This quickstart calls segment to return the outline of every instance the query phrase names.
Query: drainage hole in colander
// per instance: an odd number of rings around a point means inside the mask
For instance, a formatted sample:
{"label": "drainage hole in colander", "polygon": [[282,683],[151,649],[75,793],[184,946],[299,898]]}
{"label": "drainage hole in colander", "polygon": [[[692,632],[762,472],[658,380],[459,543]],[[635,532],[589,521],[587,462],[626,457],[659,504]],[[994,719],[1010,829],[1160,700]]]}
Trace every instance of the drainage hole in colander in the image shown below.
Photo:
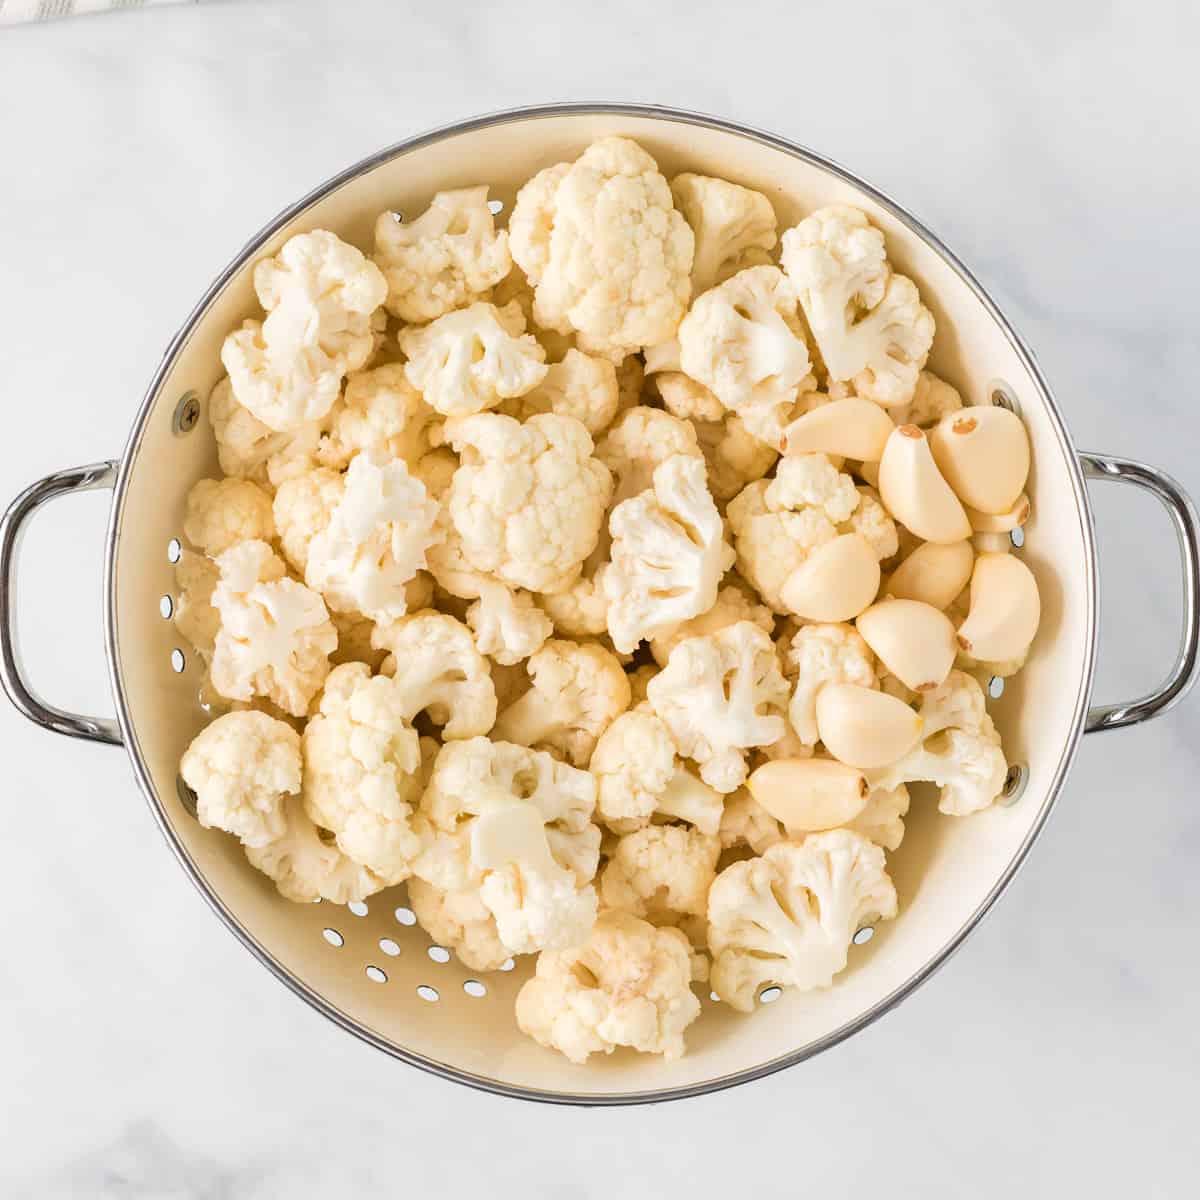
{"label": "drainage hole in colander", "polygon": [[402,906],[395,909],[394,914],[396,921],[402,925],[407,926],[412,926],[416,924],[416,918],[414,913],[408,908]]}
{"label": "drainage hole in colander", "polygon": [[172,563],[178,563],[182,554],[182,545],[178,539],[172,537],[167,544],[167,554],[168,560]]}
{"label": "drainage hole in colander", "polygon": [[515,967],[515,963],[514,959],[510,957],[505,962],[500,965],[499,970],[506,972],[512,971]]}
{"label": "drainage hole in colander", "polygon": [[354,915],[358,917],[363,917],[367,915],[368,911],[368,906],[363,901],[353,901],[348,903],[346,907]]}
{"label": "drainage hole in colander", "polygon": [[392,957],[398,956],[401,951],[399,944],[390,938],[381,938],[378,944],[380,949],[386,954]]}
{"label": "drainage hole in colander", "polygon": [[177,776],[177,792],[182,805],[187,812],[194,818],[197,816],[197,795],[184,780],[181,776]]}
{"label": "drainage hole in colander", "polygon": [[852,940],[855,945],[863,945],[869,942],[874,936],[874,928],[870,926],[864,926],[855,933]]}
{"label": "drainage hole in colander", "polygon": [[439,994],[435,988],[427,985],[419,985],[416,989],[417,996],[430,1003],[439,1001]]}
{"label": "drainage hole in colander", "polygon": [[782,995],[782,989],[776,986],[768,986],[761,991],[759,995],[759,1002],[764,1005],[773,1003]]}
{"label": "drainage hole in colander", "polygon": [[382,984],[387,982],[387,975],[382,969],[374,965],[368,965],[365,969],[365,973],[369,979],[378,984]]}
{"label": "drainage hole in colander", "polygon": [[1028,768],[1023,764],[1013,764],[1009,768],[998,802],[1004,806],[1014,804],[1022,795],[1028,782]]}
{"label": "drainage hole in colander", "polygon": [[493,215],[497,215],[503,211],[504,203],[498,199],[493,199],[488,201],[487,205],[489,210]]}
{"label": "drainage hole in colander", "polygon": [[390,213],[393,219],[397,224],[403,224],[405,218],[403,212],[398,210],[394,210]]}
{"label": "drainage hole in colander", "polygon": [[1003,678],[998,676],[993,676],[988,680],[987,687],[987,694],[993,699],[998,699],[1003,695],[1005,688],[1005,682]]}
{"label": "drainage hole in colander", "polygon": [[446,948],[436,945],[428,947],[427,953],[429,958],[433,961],[440,964],[444,964],[450,962],[451,954]]}
{"label": "drainage hole in colander", "polygon": [[1023,548],[1025,541],[1025,535],[1023,527],[1019,526],[1010,531],[1009,537],[1011,543],[1014,548],[1019,549]]}
{"label": "drainage hole in colander", "polygon": [[714,991],[710,991],[709,999],[714,1002],[720,1002],[720,998],[719,994]]}
{"label": "drainage hole in colander", "polygon": [[186,666],[186,659],[182,649],[176,648],[172,650],[170,657],[171,666],[174,672],[178,674],[183,672]]}
{"label": "drainage hole in colander", "polygon": [[160,598],[159,605],[159,611],[163,619],[167,620],[171,619],[174,609],[173,599],[168,595],[164,595]]}
{"label": "drainage hole in colander", "polygon": [[463,987],[464,992],[470,996],[476,998],[483,998],[487,993],[486,987],[481,981],[470,979],[464,982]]}
{"label": "drainage hole in colander", "polygon": [[332,928],[325,928],[323,931],[323,936],[326,942],[332,947],[339,948],[343,946],[345,940],[342,934],[338,931]]}

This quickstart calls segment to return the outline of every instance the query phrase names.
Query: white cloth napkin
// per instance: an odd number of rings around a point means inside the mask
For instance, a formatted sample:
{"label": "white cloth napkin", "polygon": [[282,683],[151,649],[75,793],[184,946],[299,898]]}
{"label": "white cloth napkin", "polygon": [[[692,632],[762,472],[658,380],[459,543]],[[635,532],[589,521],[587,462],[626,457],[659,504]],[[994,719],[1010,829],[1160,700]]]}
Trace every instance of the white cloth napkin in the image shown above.
{"label": "white cloth napkin", "polygon": [[110,11],[155,6],[161,4],[195,2],[195,0],[0,0],[0,25],[48,20],[64,17]]}

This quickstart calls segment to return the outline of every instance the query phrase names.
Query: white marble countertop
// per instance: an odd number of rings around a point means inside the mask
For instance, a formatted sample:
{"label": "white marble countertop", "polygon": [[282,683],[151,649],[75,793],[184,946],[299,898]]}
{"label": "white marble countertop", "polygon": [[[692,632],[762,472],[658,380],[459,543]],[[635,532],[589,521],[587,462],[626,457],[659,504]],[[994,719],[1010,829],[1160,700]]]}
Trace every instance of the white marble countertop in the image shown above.
{"label": "white marble countertop", "polygon": [[[1035,346],[1080,445],[1144,457],[1200,489],[1195,280],[1200,277],[1200,112],[1192,79],[1200,19],[1184,4],[893,4],[864,0],[851,6],[679,3],[404,5],[380,3],[231,3],[169,8],[5,31],[0,40],[0,294],[5,406],[0,498],[56,468],[118,454],[140,395],[172,332],[215,271],[265,218],[341,166],[404,135],[480,111],[559,98],[645,99],[705,110],[775,130],[840,159],[908,204],[975,268]],[[0,703],[6,858],[0,877],[0,1193],[7,1197],[199,1197],[228,1200],[373,1194],[599,1197],[737,1193],[755,1196],[921,1194],[928,1197],[1194,1195],[1200,831],[1193,701],[1152,725],[1087,740],[1059,810],[1024,871],[978,935],[928,987],[872,1029],[808,1065],[752,1086],[680,1105],[630,1111],[556,1110],[491,1099],[406,1069],[339,1032],[276,984],[211,916],[172,860],[135,789],[124,754],[39,733]],[[50,695],[64,705],[108,712],[98,601],[104,498],[92,497],[51,509],[27,539],[24,610],[28,666]],[[1096,495],[1105,611],[1097,697],[1126,698],[1150,685],[1173,653],[1178,600],[1172,535],[1151,502],[1101,489]]]}

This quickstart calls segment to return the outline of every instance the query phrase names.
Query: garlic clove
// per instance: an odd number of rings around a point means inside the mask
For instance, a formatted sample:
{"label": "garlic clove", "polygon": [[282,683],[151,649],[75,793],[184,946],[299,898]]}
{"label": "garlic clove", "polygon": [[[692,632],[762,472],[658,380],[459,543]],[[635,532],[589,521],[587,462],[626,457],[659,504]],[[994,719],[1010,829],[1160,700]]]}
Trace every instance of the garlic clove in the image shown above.
{"label": "garlic clove", "polygon": [[1040,619],[1040,596],[1034,575],[1021,559],[1011,554],[985,553],[978,556],[971,579],[969,612],[957,631],[957,641],[962,650],[977,660],[1002,662],[1023,659],[1037,632]]}
{"label": "garlic clove", "polygon": [[952,667],[957,653],[954,625],[938,608],[917,600],[889,598],[873,605],[860,614],[856,622],[857,630],[888,671],[914,692],[930,691],[944,682]]}
{"label": "garlic clove", "polygon": [[858,397],[849,397],[821,405],[792,422],[784,431],[781,442],[783,454],[824,453],[869,462],[877,462],[882,455],[884,446],[895,425],[893,421],[879,405]]}
{"label": "garlic clove", "polygon": [[831,755],[843,763],[866,770],[885,767],[897,761],[915,745],[920,736],[923,722],[917,713],[900,699],[883,692],[852,684],[826,684],[816,695],[816,718],[820,739]]}
{"label": "garlic clove", "polygon": [[879,489],[882,501],[891,514],[917,536],[927,541],[943,544],[962,540],[970,536],[971,528],[962,504],[940,472],[931,452],[928,440],[922,430],[911,424],[898,427],[888,438],[879,466]]}
{"label": "garlic clove", "polygon": [[920,601],[939,610],[945,610],[969,583],[974,562],[974,553],[971,542],[966,539],[946,544],[924,543],[911,552],[898,566],[884,585],[883,592],[897,598]]}
{"label": "garlic clove", "polygon": [[789,835],[802,834],[836,828],[854,820],[866,806],[870,788],[861,770],[831,759],[809,758],[805,759],[783,759],[767,762],[751,774],[746,785],[754,800],[783,825]]}
{"label": "garlic clove", "polygon": [[970,507],[965,509],[973,530],[977,533],[1006,533],[1025,524],[1028,520],[1031,512],[1031,505],[1028,497],[1023,491],[1010,508],[1001,513],[990,513]]}
{"label": "garlic clove", "polygon": [[988,553],[999,553],[1006,554],[1011,550],[1012,546],[1009,534],[993,532],[977,532],[971,537],[971,542],[977,554]]}
{"label": "garlic clove", "polygon": [[856,533],[838,536],[811,552],[802,564],[792,572],[781,588],[780,595],[789,612],[809,620],[825,622],[838,622],[852,619],[876,598],[881,575],[875,554],[862,536]]}
{"label": "garlic clove", "polygon": [[1002,514],[1012,508],[1024,488],[1030,465],[1030,450],[1027,432],[1021,419],[1008,409],[996,406],[973,406],[946,415],[932,431],[929,440],[933,457],[943,476],[965,506],[987,513]]}

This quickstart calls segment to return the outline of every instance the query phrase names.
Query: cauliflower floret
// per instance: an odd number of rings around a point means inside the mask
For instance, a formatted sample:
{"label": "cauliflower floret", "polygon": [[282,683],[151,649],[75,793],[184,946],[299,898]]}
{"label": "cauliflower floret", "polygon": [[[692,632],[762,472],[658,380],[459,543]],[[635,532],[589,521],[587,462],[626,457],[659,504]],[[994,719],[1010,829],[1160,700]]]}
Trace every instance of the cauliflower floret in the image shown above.
{"label": "cauliflower floret", "polygon": [[229,477],[247,478],[259,483],[267,482],[267,460],[287,443],[289,435],[277,432],[261,422],[236,399],[229,377],[225,376],[213,388],[208,401],[208,415],[217,446],[219,464],[223,473]]}
{"label": "cauliflower floret", "polygon": [[495,726],[495,737],[520,745],[551,750],[568,758],[576,766],[587,766],[597,740],[615,717],[627,709],[630,698],[629,684],[619,661],[605,649],[595,644],[584,645],[551,639],[526,664],[534,686],[500,714]]}
{"label": "cauliflower floret", "polygon": [[695,237],[695,251],[691,277],[693,298],[698,296],[745,268],[770,262],[769,252],[776,244],[776,217],[770,202],[763,194],[722,179],[685,173],[674,177],[670,186],[676,205],[692,229]]}
{"label": "cauliflower floret", "polygon": [[775,479],[752,482],[728,504],[727,514],[734,538],[738,569],[771,609],[781,614],[787,611],[780,595],[784,582],[812,550],[838,536],[838,525],[850,519],[861,500],[850,477],[839,472],[825,455],[815,454],[782,458]]}
{"label": "cauliflower floret", "polygon": [[708,892],[716,874],[716,864],[722,848],[718,837],[681,825],[652,825],[621,837],[600,876],[599,888],[601,901],[606,907],[620,909],[658,925],[675,925],[682,915],[702,916],[706,914]]}
{"label": "cauliflower floret", "polygon": [[667,411],[677,417],[695,422],[716,423],[724,420],[728,412],[718,398],[706,387],[679,370],[667,370],[653,375],[653,383]]}
{"label": "cauliflower floret", "polygon": [[772,846],[759,857],[734,864],[720,874],[708,892],[709,943],[713,953],[712,987],[722,999],[739,1011],[751,1012],[761,985],[793,986],[801,990],[828,987],[836,974],[846,967],[851,940],[864,921],[894,917],[898,908],[895,889],[885,869],[883,850],[848,829],[808,835],[801,844],[785,842]]}
{"label": "cauliflower floret", "polygon": [[454,475],[448,498],[449,513],[461,542],[462,553],[475,571],[493,574],[511,586],[549,592],[565,589],[578,576],[582,563],[595,548],[613,484],[607,466],[592,457],[592,440],[578,420],[553,414],[540,414],[523,423],[496,414],[481,414],[455,422],[450,441],[464,461]]}
{"label": "cauliflower floret", "polygon": [[537,596],[537,604],[551,622],[555,631],[562,636],[575,639],[595,638],[607,633],[609,602],[603,586],[603,577],[607,567],[607,547],[598,546],[596,550],[585,560],[580,577],[562,592]]}
{"label": "cauliflower floret", "polygon": [[755,598],[746,586],[737,581],[735,575],[732,582],[720,588],[713,606],[705,612],[654,638],[650,647],[655,661],[660,667],[665,666],[674,647],[687,638],[706,635],[741,621],[750,621],[769,634],[773,631],[774,618],[770,610],[756,602]]}
{"label": "cauliflower floret", "polygon": [[752,797],[747,789],[741,788],[727,798],[722,812],[718,836],[724,850],[747,847],[756,855],[760,855],[770,847],[787,838],[780,822],[770,814]]}
{"label": "cauliflower floret", "polygon": [[647,689],[650,681],[658,672],[658,667],[653,664],[645,664],[633,670],[626,670],[631,690],[631,707],[648,703]]}
{"label": "cauliflower floret", "polygon": [[1008,770],[999,734],[986,710],[986,703],[978,681],[961,670],[953,670],[940,686],[922,694],[919,713],[922,719],[922,740],[906,755],[889,767],[865,772],[872,789],[889,790],[911,782],[926,781],[936,784],[940,789],[938,810],[949,815],[965,816],[990,806],[1002,791]]}
{"label": "cauliflower floret", "polygon": [[538,959],[535,976],[522,986],[516,1001],[518,1027],[541,1044],[560,1051],[573,1062],[584,1063],[591,1052],[608,1053],[623,1045],[647,1053],[661,1053],[668,1062],[684,1055],[683,1031],[700,1014],[700,1002],[691,990],[691,950],[686,936],[675,928],[657,928],[627,913],[609,910],[600,917],[587,941],[570,949],[544,953]]}
{"label": "cauliflower floret", "polygon": [[774,266],[749,267],[697,298],[679,327],[680,361],[683,372],[707,387],[727,409],[740,415],[753,435],[778,450],[785,425],[793,418],[799,397],[815,388],[811,359],[797,312],[795,292],[782,272]]}
{"label": "cauliflower floret", "polygon": [[510,957],[510,952],[499,939],[495,919],[475,891],[447,892],[413,876],[407,883],[409,902],[420,924],[435,942],[453,949],[464,966],[471,970],[490,971],[499,969]]}
{"label": "cauliflower floret", "polygon": [[794,688],[788,710],[790,723],[802,745],[813,748],[819,740],[816,716],[817,694],[826,683],[852,684],[871,689],[878,688],[874,655],[861,636],[850,624],[815,623],[802,626],[792,639],[785,652],[789,673],[794,680]]}
{"label": "cauliflower floret", "polygon": [[845,828],[860,834],[884,849],[891,852],[899,848],[904,836],[904,825],[903,818],[908,812],[910,801],[908,790],[903,784],[891,789],[877,788],[870,792],[866,805],[855,818],[846,824]]}
{"label": "cauliflower floret", "polygon": [[469,629],[448,614],[426,611],[377,625],[371,640],[374,646],[389,653],[381,669],[395,682],[404,719],[411,721],[419,712],[425,712],[434,725],[441,726],[443,739],[450,740],[472,737],[489,732],[496,719],[496,696],[488,664],[477,648]]}
{"label": "cauliflower floret", "polygon": [[771,744],[783,736],[787,727],[782,715],[787,701],[787,685],[780,671],[775,649],[768,634],[749,621],[742,621],[707,635],[688,639],[675,646],[665,667],[648,685],[649,702],[669,728],[680,753],[699,763],[702,780],[721,793],[736,791],[746,777],[745,749]]}
{"label": "cauliflower floret", "polygon": [[480,597],[467,609],[466,620],[475,636],[478,649],[501,665],[512,665],[528,658],[540,650],[553,631],[552,619],[537,606],[550,597],[539,597],[537,605],[531,593],[513,589],[480,575],[476,580]]}
{"label": "cauliflower floret", "polygon": [[181,760],[180,771],[185,783],[196,793],[196,816],[204,828],[218,828],[234,835],[246,845],[260,847],[285,835],[284,797],[300,792],[301,778],[300,738],[293,728],[260,712],[235,712],[219,717],[194,738]]}
{"label": "cauliflower floret", "polygon": [[538,174],[519,192],[510,223],[513,256],[535,287],[535,316],[541,326],[584,334],[595,348],[627,353],[666,340],[674,334],[687,305],[695,237],[682,216],[674,210],[670,190],[653,159],[632,140],[610,136],[594,142],[572,166],[551,168]]}
{"label": "cauliflower floret", "polygon": [[387,283],[386,309],[404,322],[425,323],[481,298],[508,273],[512,265],[505,232],[496,232],[493,215],[488,206],[486,185],[437,193],[424,213],[414,221],[404,222],[391,212],[383,212],[376,221],[374,258]]}
{"label": "cauliflower floret", "polygon": [[343,376],[364,366],[376,347],[372,315],[382,303],[388,288],[380,271],[360,251],[326,231],[318,230],[289,238],[276,257],[260,261],[254,269],[254,286],[267,316],[264,322],[248,321],[225,339],[220,354],[238,401],[269,428],[283,433],[325,416],[337,400]]}
{"label": "cauliflower floret", "polygon": [[612,499],[613,506],[638,495],[652,486],[654,473],[658,466],[673,456],[684,455],[703,459],[695,431],[690,424],[658,409],[638,406],[628,410],[616,422],[597,446],[596,457],[610,469],[616,484]]}
{"label": "cauliflower floret", "polygon": [[403,364],[391,363],[348,376],[342,402],[334,411],[328,432],[321,440],[315,456],[320,465],[337,470],[344,470],[356,454],[367,451],[388,459],[401,458],[413,469],[429,449],[429,433],[435,414],[408,380]]}
{"label": "cauliflower floret", "polygon": [[320,468],[280,484],[273,501],[273,518],[282,550],[289,564],[302,575],[306,572],[311,544],[314,537],[328,526],[331,514],[342,497],[345,485],[343,476],[332,470]]}
{"label": "cauliflower floret", "polygon": [[313,695],[321,688],[329,671],[329,656],[337,646],[337,635],[321,597],[302,584],[285,577],[285,565],[264,541],[247,541],[230,548],[216,560],[220,575],[211,600],[221,619],[211,665],[211,678],[216,691],[230,699],[247,701],[256,695],[265,696],[294,717],[305,715]]}
{"label": "cauliflower floret", "polygon": [[407,698],[401,685],[386,676],[371,676],[370,668],[360,662],[335,667],[328,677],[317,714],[308,721],[303,734],[304,773],[303,798],[310,819],[335,834],[340,850],[381,878],[388,887],[410,876],[412,862],[424,845],[413,824],[413,804],[420,798],[422,757],[418,736],[409,723]]}
{"label": "cauliflower floret", "polygon": [[426,552],[441,536],[436,526],[439,503],[429,497],[423,482],[411,475],[403,459],[388,460],[369,452],[356,454],[342,480],[341,494],[325,525],[308,542],[305,582],[323,594],[332,609],[361,613],[376,620],[395,619],[407,611],[406,586],[426,564]]}
{"label": "cauliflower floret", "polygon": [[275,535],[271,497],[253,482],[235,478],[225,478],[220,480],[204,479],[197,482],[188,493],[183,530],[185,537],[198,549],[211,557],[221,554],[237,542],[248,540],[271,541]]}
{"label": "cauliflower floret", "polygon": [[964,406],[960,394],[953,386],[927,370],[922,370],[918,376],[911,402],[903,407],[891,410],[889,414],[897,426],[911,424],[924,429],[932,428],[948,413],[960,410]]}
{"label": "cauliflower floret", "polygon": [[848,520],[838,524],[838,534],[857,533],[866,541],[878,560],[882,561],[895,555],[900,548],[899,529],[881,502],[876,491],[869,487],[858,487],[860,502]]}
{"label": "cauliflower floret", "polygon": [[[376,627],[374,622],[360,614],[331,612],[330,618],[338,634],[338,646],[329,659],[334,666],[352,662],[366,663],[373,673],[378,673],[387,654],[373,647],[372,638]],[[412,606],[410,597],[410,607],[422,608],[426,602]],[[414,580],[413,584],[419,584],[420,580]]]}
{"label": "cauliflower floret", "polygon": [[889,407],[909,404],[934,336],[934,322],[911,279],[893,273],[886,260],[883,236],[859,209],[838,205],[816,211],[782,236],[782,264],[796,291],[831,381],[851,381],[856,394]]}
{"label": "cauliflower floret", "polygon": [[219,578],[218,568],[210,558],[185,549],[175,567],[175,576],[178,592],[173,611],[174,622],[181,635],[189,642],[205,663],[211,662],[220,621],[219,615],[212,604],[212,595]]}
{"label": "cauliflower floret", "polygon": [[426,403],[443,415],[457,417],[465,416],[498,406],[503,400],[523,396],[546,378],[545,351],[533,336],[524,332],[524,319],[518,306],[511,304],[504,310],[482,301],[439,318],[427,326],[405,329],[398,340],[408,360],[404,368],[408,381],[421,392]]}
{"label": "cauliflower floret", "polygon": [[619,396],[616,367],[608,359],[587,355],[573,348],[567,350],[564,359],[549,366],[542,381],[532,389],[517,399],[505,402],[500,408],[504,414],[522,420],[539,413],[551,412],[578,419],[592,435],[598,434],[610,425],[618,410]]}
{"label": "cauliflower floret", "polygon": [[577,348],[574,335],[541,328],[534,317],[534,290],[523,271],[515,266],[508,276],[494,289],[492,302],[501,309],[515,302],[520,309],[529,332],[533,334],[546,352],[546,361],[551,364],[561,362],[570,349]]}
{"label": "cauliflower floret", "polygon": [[720,580],[733,563],[735,554],[724,538],[724,523],[706,487],[703,460],[679,454],[664,461],[653,473],[653,488],[619,504],[610,515],[611,565],[603,571],[602,586],[609,603],[608,630],[618,651],[632,652],[642,640],[653,638],[714,607]]}

